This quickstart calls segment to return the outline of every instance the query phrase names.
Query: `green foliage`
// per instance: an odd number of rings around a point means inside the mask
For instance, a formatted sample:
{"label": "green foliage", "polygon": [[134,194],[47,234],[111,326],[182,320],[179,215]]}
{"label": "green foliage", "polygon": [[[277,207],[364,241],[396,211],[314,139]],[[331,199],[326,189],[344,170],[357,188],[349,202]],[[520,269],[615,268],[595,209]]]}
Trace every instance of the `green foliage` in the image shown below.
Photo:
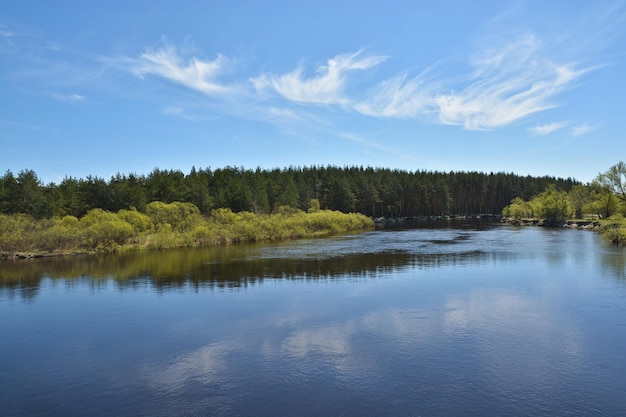
{"label": "green foliage", "polygon": [[68,215],[81,217],[94,208],[112,212],[135,207],[138,212],[147,212],[147,202],[158,201],[167,204],[175,202],[192,203],[204,216],[218,208],[229,208],[234,212],[249,211],[259,215],[275,212],[282,206],[308,211],[312,199],[318,200],[320,208],[347,212],[358,212],[370,217],[388,216],[403,217],[449,214],[498,213],[517,196],[527,200],[544,190],[547,184],[555,182],[558,190],[569,191],[577,182],[573,180],[548,177],[523,177],[507,173],[451,172],[447,173],[426,171],[411,172],[379,168],[315,166],[307,168],[291,167],[285,169],[257,170],[229,167],[214,170],[193,168],[187,176],[179,170],[154,170],[146,176],[134,174],[116,174],[107,181],[102,178],[90,176],[84,179],[66,177],[58,184],[43,185],[32,170],[21,171],[16,177],[9,171],[0,178],[0,212],[7,214],[24,213],[40,219]]}
{"label": "green foliage", "polygon": [[373,225],[372,219],[360,214],[346,214],[336,211],[320,210],[309,213],[283,205],[278,213],[257,215],[250,212],[235,213],[228,209],[215,209],[207,219],[203,219],[197,208],[189,203],[164,203],[152,202],[148,206],[149,215],[132,210],[120,210],[117,214],[99,209],[93,209],[80,219],[70,216],[39,220],[27,215],[0,215],[0,252],[8,253],[23,252],[34,252],[116,251],[126,247],[143,247],[159,249],[192,246],[264,241],[324,236],[356,230],[370,229]]}
{"label": "green foliage", "polygon": [[193,235],[188,233],[176,232],[168,222],[157,226],[156,232],[151,234],[147,237],[146,244],[148,248],[164,249],[168,248],[185,247],[193,246],[194,242]]}
{"label": "green foliage", "polygon": [[626,202],[626,164],[623,162],[619,162],[607,171],[605,173],[599,174],[595,181],[599,185],[604,188],[624,202]]}
{"label": "green foliage", "polygon": [[607,240],[616,244],[621,245],[626,245],[626,218],[620,214],[618,214],[611,217],[602,223],[600,230],[601,235]]}
{"label": "green foliage", "polygon": [[584,213],[584,209],[590,201],[591,197],[589,188],[579,184],[573,186],[571,190],[568,194],[568,203],[574,217],[578,219],[582,218]]}
{"label": "green foliage", "polygon": [[319,211],[321,206],[320,207],[320,203],[318,199],[311,199],[309,205],[308,213],[314,213]]}
{"label": "green foliage", "polygon": [[25,214],[14,214],[12,215],[0,215],[0,250],[4,252],[26,252],[35,250],[43,228],[41,222]]}
{"label": "green foliage", "polygon": [[518,218],[536,216],[554,222],[574,217],[578,219],[587,218],[603,219],[600,231],[603,237],[608,240],[621,245],[626,244],[626,200],[620,198],[626,184],[626,167],[621,161],[604,174],[600,175],[592,184],[585,186],[578,184],[573,186],[569,192],[560,191],[553,185],[548,185],[546,189],[528,201],[518,198],[512,200],[510,205],[506,206],[502,212],[503,216],[511,218]]}
{"label": "green foliage", "polygon": [[531,200],[531,205],[538,216],[550,221],[559,221],[566,220],[569,214],[568,199],[567,193],[563,191],[557,191],[556,186],[552,184],[547,187],[546,190]]}
{"label": "green foliage", "polygon": [[90,249],[96,249],[100,248],[109,250],[117,245],[123,245],[132,236],[134,231],[132,225],[120,218],[114,213],[108,212],[101,209],[92,209],[84,217],[80,219],[79,224],[83,238],[83,245]]}
{"label": "green foliage", "polygon": [[39,249],[50,252],[70,250],[81,245],[81,233],[79,220],[74,216],[68,216],[70,215],[59,218],[52,219],[52,225],[44,230],[43,230],[40,238]]}
{"label": "green foliage", "polygon": [[503,209],[502,213],[504,217],[518,218],[539,217],[552,222],[557,221],[561,221],[567,219],[570,213],[570,206],[568,193],[557,190],[554,184],[550,184],[544,191],[527,202],[520,198],[515,198],[511,203]]}
{"label": "green foliage", "polygon": [[505,207],[503,210],[503,215],[506,217],[521,219],[519,218],[526,218],[533,217],[533,208],[531,204],[518,197],[513,200],[510,205]]}
{"label": "green foliage", "polygon": [[190,230],[203,220],[198,208],[191,203],[173,202],[168,204],[156,201],[146,205],[146,213],[149,217],[154,225],[156,226],[169,224],[174,232],[184,232]]}
{"label": "green foliage", "polygon": [[230,167],[214,170],[193,168],[188,176],[177,170],[155,170],[147,176],[118,174],[109,180],[90,176],[84,179],[65,178],[58,186],[52,183],[44,186],[32,170],[22,170],[15,176],[8,170],[0,179],[0,251],[44,251],[86,249],[116,250],[121,246],[167,247],[294,238],[305,236],[318,236],[371,227],[371,217],[402,217],[450,214],[477,214],[501,212],[510,217],[538,216],[551,220],[590,216],[606,218],[619,213],[626,215],[626,199],[624,193],[626,167],[621,161],[596,179],[593,184],[585,186],[569,178],[519,176],[505,173],[407,171],[356,167],[321,167],[256,170]]}
{"label": "green foliage", "polygon": [[617,213],[620,209],[620,203],[618,198],[611,192],[607,189],[595,184],[591,186],[590,196],[591,195],[590,199],[584,207],[587,212],[596,216],[599,218],[607,218]]}
{"label": "green foliage", "polygon": [[138,212],[135,208],[129,210],[125,209],[118,210],[117,216],[128,223],[132,226],[135,233],[147,232],[153,229],[154,227],[153,223],[150,217],[146,214]]}

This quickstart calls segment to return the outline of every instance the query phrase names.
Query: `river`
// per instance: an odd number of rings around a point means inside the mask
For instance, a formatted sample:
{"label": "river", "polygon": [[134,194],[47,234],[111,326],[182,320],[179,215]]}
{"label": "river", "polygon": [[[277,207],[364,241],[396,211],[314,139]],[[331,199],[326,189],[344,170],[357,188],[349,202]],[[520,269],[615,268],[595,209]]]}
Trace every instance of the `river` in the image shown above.
{"label": "river", "polygon": [[330,238],[265,244],[0,262],[0,416],[586,416],[626,415],[626,251],[604,242],[595,232],[461,222],[437,227],[380,230]]}

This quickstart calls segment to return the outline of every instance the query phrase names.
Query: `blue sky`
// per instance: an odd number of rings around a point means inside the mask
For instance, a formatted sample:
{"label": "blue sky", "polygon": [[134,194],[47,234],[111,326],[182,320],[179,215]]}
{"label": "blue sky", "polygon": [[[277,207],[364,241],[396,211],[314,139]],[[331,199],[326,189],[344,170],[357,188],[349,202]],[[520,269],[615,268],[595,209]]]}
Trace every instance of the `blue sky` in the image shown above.
{"label": "blue sky", "polygon": [[626,157],[626,5],[624,1],[387,1],[125,1],[4,1],[0,5],[0,170],[34,169],[44,182],[95,175],[108,179],[117,172],[147,174],[155,168],[178,169],[236,166],[253,169],[311,165],[368,166],[416,170],[504,172],[571,177],[586,182]]}

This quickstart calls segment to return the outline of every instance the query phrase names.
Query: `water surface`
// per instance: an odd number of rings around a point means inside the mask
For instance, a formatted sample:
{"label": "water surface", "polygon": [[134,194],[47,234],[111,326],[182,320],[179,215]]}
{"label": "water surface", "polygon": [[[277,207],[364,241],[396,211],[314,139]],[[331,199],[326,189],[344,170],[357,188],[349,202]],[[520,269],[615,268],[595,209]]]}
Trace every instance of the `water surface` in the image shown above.
{"label": "water surface", "polygon": [[624,415],[626,408],[626,251],[604,243],[596,232],[462,225],[458,227],[384,230],[332,238],[281,243],[10,262],[0,263],[0,414],[20,416],[198,416],[336,416],[485,416]]}

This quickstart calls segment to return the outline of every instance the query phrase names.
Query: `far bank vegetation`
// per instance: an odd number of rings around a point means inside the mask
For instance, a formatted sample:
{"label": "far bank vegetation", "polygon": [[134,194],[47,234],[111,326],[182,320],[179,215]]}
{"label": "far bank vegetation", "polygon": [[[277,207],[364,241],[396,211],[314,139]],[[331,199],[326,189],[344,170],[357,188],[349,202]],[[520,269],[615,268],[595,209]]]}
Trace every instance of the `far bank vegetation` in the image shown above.
{"label": "far bank vegetation", "polygon": [[542,192],[527,201],[519,197],[512,200],[510,205],[506,206],[502,212],[503,216],[513,223],[532,223],[539,219],[549,225],[560,225],[569,220],[571,224],[583,224],[593,222],[598,225],[600,232],[605,239],[621,245],[626,244],[626,164],[620,162],[606,172],[601,174],[589,185],[575,184],[569,192],[557,189],[555,185],[551,184]]}
{"label": "far bank vegetation", "polygon": [[373,221],[364,215],[319,209],[319,204],[312,200],[310,209],[306,212],[285,206],[279,208],[275,214],[259,215],[249,212],[234,212],[227,208],[215,209],[207,217],[202,215],[197,207],[191,203],[175,202],[171,203],[153,202],[147,205],[144,213],[133,209],[122,209],[115,213],[99,209],[93,209],[80,219],[70,215],[45,219],[37,219],[24,214],[0,215],[0,251],[6,254],[19,254],[64,253],[94,251],[110,252],[124,249],[151,248],[155,249],[277,240],[325,236],[373,227]]}

